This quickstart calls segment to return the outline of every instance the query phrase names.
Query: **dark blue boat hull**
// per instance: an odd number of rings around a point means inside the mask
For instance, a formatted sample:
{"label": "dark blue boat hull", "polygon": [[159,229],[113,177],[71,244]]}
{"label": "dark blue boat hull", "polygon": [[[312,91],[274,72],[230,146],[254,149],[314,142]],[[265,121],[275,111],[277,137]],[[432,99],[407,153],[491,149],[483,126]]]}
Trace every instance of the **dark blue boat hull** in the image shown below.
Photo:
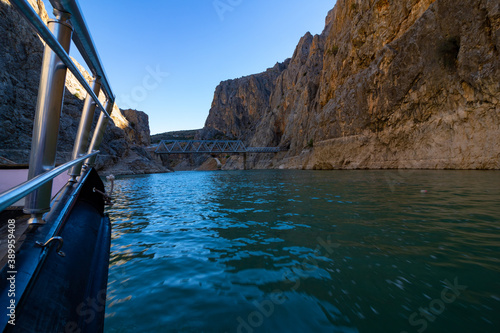
{"label": "dark blue boat hull", "polygon": [[[80,186],[62,192],[55,204],[49,217],[55,220],[54,225],[45,225],[34,233],[29,234],[17,256],[18,273],[16,278],[21,294],[16,309],[15,325],[7,324],[3,332],[102,332],[104,321],[111,232],[110,219],[104,215],[104,202],[101,195],[93,191],[94,187],[104,192],[103,183],[95,171],[91,170]],[[55,245],[42,250],[34,244],[37,239],[50,237],[52,233],[64,239],[63,250],[65,257],[58,255]],[[6,280],[6,271],[2,271],[2,285]]]}

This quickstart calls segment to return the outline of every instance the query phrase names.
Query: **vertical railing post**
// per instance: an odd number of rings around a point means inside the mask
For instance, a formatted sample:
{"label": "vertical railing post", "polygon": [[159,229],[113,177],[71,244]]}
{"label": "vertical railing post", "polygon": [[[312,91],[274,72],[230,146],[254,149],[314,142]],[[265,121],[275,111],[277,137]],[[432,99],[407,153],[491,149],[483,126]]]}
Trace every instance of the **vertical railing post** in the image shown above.
{"label": "vertical railing post", "polygon": [[[90,153],[99,149],[100,145],[102,142],[103,138],[109,119],[107,115],[103,112],[101,112],[93,134],[92,140],[89,147],[88,152]],[[111,115],[114,105],[114,101],[108,99],[106,106],[106,110],[109,115]],[[95,165],[96,156],[93,156],[86,161],[86,165],[89,167],[94,167]]]}
{"label": "vertical railing post", "polygon": [[[58,133],[64,93],[67,68],[57,55],[46,45],[44,51],[35,118],[33,128],[32,145],[30,157],[28,179],[31,179],[55,167]],[[52,180],[27,196],[24,212],[31,215],[30,224],[36,225],[45,223],[42,219],[42,214],[50,210],[50,205],[52,185]],[[69,53],[70,44],[73,30],[69,22],[70,14],[54,10],[55,20],[49,20],[48,26],[62,47]]]}
{"label": "vertical railing post", "polygon": [[[82,115],[79,125],[78,131],[76,137],[72,155],[72,159],[75,159],[86,153],[89,146],[89,142],[90,132],[96,107],[96,103],[90,95],[91,94],[87,94],[86,100],[83,108]],[[76,182],[76,178],[80,175],[83,163],[83,162],[76,165],[70,169],[68,173],[71,177],[70,182]],[[95,78],[93,82],[93,90],[96,95],[99,96],[101,85],[100,78]]]}

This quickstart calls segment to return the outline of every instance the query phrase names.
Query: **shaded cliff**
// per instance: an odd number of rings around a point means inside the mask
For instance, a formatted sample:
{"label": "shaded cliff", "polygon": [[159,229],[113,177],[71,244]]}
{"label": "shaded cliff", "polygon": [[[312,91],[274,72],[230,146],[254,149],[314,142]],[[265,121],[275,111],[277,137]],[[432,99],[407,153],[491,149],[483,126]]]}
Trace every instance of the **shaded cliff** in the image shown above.
{"label": "shaded cliff", "polygon": [[265,111],[270,107],[269,98],[275,87],[276,80],[279,76],[287,67],[289,60],[278,64],[262,73],[222,82],[216,88],[211,108],[203,129],[196,137],[203,139],[237,139],[247,140],[256,134],[256,125],[263,116]]}
{"label": "shaded cliff", "polygon": [[134,144],[148,147],[151,143],[150,138],[149,119],[148,115],[144,112],[131,109],[121,109],[121,113],[126,119],[129,123],[129,126],[125,127],[124,130],[127,135],[128,141]]}
{"label": "shaded cliff", "polygon": [[[43,43],[28,24],[6,0],[0,0],[0,122],[2,130],[0,134],[0,157],[21,164],[28,163],[31,146],[31,139],[43,51]],[[142,146],[149,145],[149,128],[147,115],[139,111],[128,110],[121,112],[116,105],[111,115],[114,122],[109,124],[101,148],[101,154],[97,160],[97,167],[106,173],[116,169],[120,173],[139,173],[160,172],[167,171],[160,163],[156,162]],[[66,89],[59,133],[57,163],[62,163],[70,158],[86,93],[71,73],[67,75]],[[42,1],[30,0],[32,5],[45,22],[48,17]],[[84,76],[89,79],[88,73],[84,72]],[[96,115],[94,125],[97,119]]]}
{"label": "shaded cliff", "polygon": [[[318,169],[347,168],[429,168],[496,169],[500,167],[500,2],[491,0],[412,0],[398,1],[376,0],[338,0],[333,10],[328,13],[324,30],[321,35],[306,34],[300,41],[293,56],[278,76],[263,89],[257,91],[236,80],[222,82],[217,89],[206,127],[216,129],[226,135],[243,139],[251,146],[274,146],[289,147],[289,152],[273,155],[249,155],[249,165],[258,168],[295,168]],[[242,111],[256,116],[248,122],[234,120]],[[227,105],[227,96],[238,95],[231,105]]]}

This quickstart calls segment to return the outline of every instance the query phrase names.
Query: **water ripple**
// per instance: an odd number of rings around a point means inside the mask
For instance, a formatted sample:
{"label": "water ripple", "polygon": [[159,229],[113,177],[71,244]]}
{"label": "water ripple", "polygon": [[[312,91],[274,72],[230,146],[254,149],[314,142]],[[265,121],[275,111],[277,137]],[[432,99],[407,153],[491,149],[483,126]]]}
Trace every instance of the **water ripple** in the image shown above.
{"label": "water ripple", "polygon": [[414,332],[420,327],[409,321],[412,314],[436,304],[453,282],[466,287],[452,303],[445,303],[445,310],[432,321],[425,319],[430,332],[497,332],[500,322],[497,315],[500,310],[500,172],[442,171],[346,171],[324,172],[302,171],[235,171],[231,172],[181,172],[169,174],[122,177],[116,180],[114,205],[109,210],[113,226],[105,332]]}

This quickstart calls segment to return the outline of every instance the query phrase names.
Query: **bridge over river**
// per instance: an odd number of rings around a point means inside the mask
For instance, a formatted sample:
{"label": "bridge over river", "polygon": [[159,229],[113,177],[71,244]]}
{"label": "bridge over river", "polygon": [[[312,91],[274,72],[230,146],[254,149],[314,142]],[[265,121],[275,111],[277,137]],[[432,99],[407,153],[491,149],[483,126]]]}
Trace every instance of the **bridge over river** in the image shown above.
{"label": "bridge over river", "polygon": [[233,153],[275,153],[286,150],[279,147],[246,147],[244,143],[240,140],[162,140],[158,145],[155,151],[158,154],[182,154],[205,153],[215,154],[226,153],[230,154]]}

